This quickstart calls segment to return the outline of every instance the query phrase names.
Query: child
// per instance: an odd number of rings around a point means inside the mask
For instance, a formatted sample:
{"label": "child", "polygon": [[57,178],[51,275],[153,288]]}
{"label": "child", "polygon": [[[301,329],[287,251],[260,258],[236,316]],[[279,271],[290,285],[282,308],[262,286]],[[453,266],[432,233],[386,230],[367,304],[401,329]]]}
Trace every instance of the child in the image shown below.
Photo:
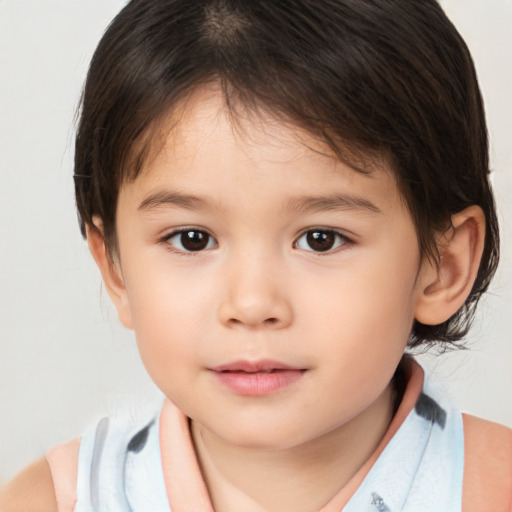
{"label": "child", "polygon": [[76,197],[82,228],[122,323],[135,331],[142,361],[167,399],[159,412],[138,425],[116,418],[105,418],[80,438],[54,448],[4,491],[3,510],[90,511],[323,511],[511,511],[512,433],[506,428],[461,414],[404,350],[427,343],[455,344],[466,334],[477,302],[494,274],[498,258],[498,227],[488,177],[488,152],[483,107],[467,47],[434,0],[250,0],[132,0],[106,31],[93,59],[84,92],[75,159]]}

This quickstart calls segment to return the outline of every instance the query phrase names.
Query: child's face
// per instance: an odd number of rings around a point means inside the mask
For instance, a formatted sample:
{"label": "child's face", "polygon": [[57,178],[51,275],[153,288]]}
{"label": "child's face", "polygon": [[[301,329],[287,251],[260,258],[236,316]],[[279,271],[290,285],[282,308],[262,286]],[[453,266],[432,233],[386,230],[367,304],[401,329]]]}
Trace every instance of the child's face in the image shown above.
{"label": "child's face", "polygon": [[117,215],[120,267],[123,283],[115,300],[125,325],[134,329],[142,358],[153,380],[180,409],[208,431],[228,442],[246,446],[274,448],[297,446],[337,430],[381,400],[389,400],[388,386],[406,345],[422,292],[421,262],[414,225],[400,197],[392,173],[378,168],[368,177],[313,149],[326,150],[298,130],[293,130],[268,119],[242,122],[242,132],[233,127],[218,95],[212,92],[197,97],[188,107],[177,128],[169,133],[164,148],[151,160],[136,181],[125,184],[120,193]]}

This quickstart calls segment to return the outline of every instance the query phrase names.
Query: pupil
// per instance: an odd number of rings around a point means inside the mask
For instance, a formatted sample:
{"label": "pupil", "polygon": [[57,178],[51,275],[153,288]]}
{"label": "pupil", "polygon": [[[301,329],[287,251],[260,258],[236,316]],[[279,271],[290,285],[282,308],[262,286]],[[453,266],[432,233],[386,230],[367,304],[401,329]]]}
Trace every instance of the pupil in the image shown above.
{"label": "pupil", "polygon": [[208,241],[208,236],[204,233],[197,231],[189,231],[181,234],[181,242],[184,248],[190,251],[198,251],[203,249],[207,247]]}
{"label": "pupil", "polygon": [[308,244],[313,250],[321,252],[326,251],[332,248],[335,242],[335,235],[331,232],[314,231],[307,234],[307,240]]}

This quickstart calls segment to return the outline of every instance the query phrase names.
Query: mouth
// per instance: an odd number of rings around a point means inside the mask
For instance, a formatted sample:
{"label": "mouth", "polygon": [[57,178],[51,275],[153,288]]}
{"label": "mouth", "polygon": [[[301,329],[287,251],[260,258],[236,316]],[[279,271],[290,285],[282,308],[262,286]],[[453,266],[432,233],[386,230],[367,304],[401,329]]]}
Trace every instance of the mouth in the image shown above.
{"label": "mouth", "polygon": [[238,361],[215,367],[209,369],[214,375],[217,380],[225,387],[239,395],[248,396],[261,396],[271,394],[288,387],[300,380],[306,369],[291,366],[275,361],[267,360],[255,361],[257,362],[243,361]]}
{"label": "mouth", "polygon": [[299,368],[284,364],[280,362],[269,360],[263,360],[252,362],[243,360],[241,361],[237,361],[211,368],[212,371],[217,372],[226,372],[263,373],[270,373],[278,371],[296,370],[300,370]]}

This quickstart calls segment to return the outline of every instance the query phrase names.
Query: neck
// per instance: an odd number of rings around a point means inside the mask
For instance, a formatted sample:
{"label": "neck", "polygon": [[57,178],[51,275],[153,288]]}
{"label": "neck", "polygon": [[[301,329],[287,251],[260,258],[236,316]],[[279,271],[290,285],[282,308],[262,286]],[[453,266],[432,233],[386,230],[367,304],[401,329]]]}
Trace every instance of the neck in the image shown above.
{"label": "neck", "polygon": [[239,509],[248,512],[311,512],[320,509],[342,489],[370,457],[383,437],[392,418],[394,407],[394,394],[389,386],[374,403],[359,415],[337,429],[304,444],[283,450],[258,450],[229,444],[193,421],[192,434],[202,472],[216,512],[232,512]]}

